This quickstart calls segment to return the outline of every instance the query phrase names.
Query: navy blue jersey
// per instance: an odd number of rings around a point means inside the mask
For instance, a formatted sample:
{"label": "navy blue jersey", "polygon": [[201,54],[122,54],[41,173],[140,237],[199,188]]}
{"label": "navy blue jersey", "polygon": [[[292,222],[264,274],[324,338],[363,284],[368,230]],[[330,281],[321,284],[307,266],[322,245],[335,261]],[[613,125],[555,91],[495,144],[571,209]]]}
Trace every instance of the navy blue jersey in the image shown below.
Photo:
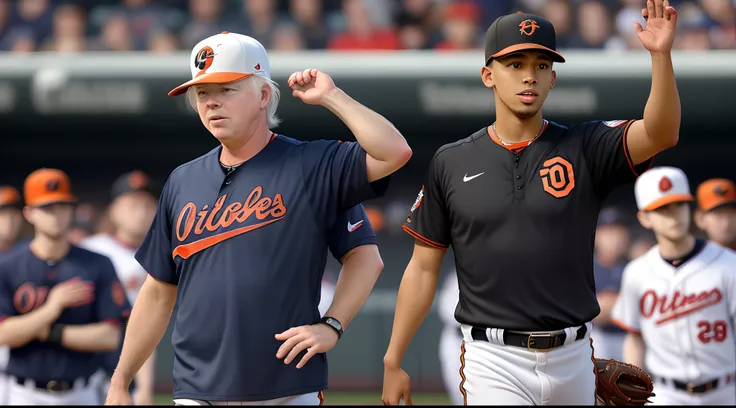
{"label": "navy blue jersey", "polygon": [[375,232],[365,211],[361,203],[342,214],[337,221],[329,231],[329,249],[334,258],[340,262],[343,256],[352,249],[362,245],[373,244],[377,245],[377,240]]}
{"label": "navy blue jersey", "polygon": [[[148,234],[135,256],[153,278],[179,286],[172,343],[175,354],[173,372],[175,398],[191,398],[216,401],[229,400],[263,400],[327,389],[327,365],[325,355],[314,356],[302,369],[295,369],[296,362],[287,365],[275,355],[282,342],[275,339],[275,335],[293,327],[318,323],[320,318],[318,307],[321,280],[327,260],[331,229],[342,214],[363,201],[383,195],[389,179],[368,183],[365,151],[356,142],[317,141],[304,143],[279,134],[257,155],[230,172],[224,172],[219,162],[220,147],[174,170],[162,190],[156,215]],[[339,245],[333,245],[333,254],[341,252]]]}
{"label": "navy blue jersey", "polygon": [[[65,309],[55,323],[70,325],[80,325],[108,321],[118,324],[130,314],[130,306],[110,260],[106,257],[75,246],[71,247],[66,257],[56,263],[49,263],[40,259],[27,246],[0,260],[0,319],[21,315],[31,312],[44,304],[47,295],[54,286],[77,277],[94,284],[94,300],[90,303],[78,307]],[[81,377],[90,377],[98,368],[96,353],[79,352],[66,349],[61,346],[37,341],[33,341],[21,347],[12,349],[6,373],[21,378],[27,378],[39,381],[71,381]]]}

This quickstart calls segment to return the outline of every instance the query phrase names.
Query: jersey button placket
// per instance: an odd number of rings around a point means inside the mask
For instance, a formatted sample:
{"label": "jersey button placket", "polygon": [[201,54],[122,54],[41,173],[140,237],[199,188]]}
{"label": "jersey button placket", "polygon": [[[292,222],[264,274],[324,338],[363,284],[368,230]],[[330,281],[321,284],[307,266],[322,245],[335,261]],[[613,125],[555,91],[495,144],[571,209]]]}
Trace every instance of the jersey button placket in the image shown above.
{"label": "jersey button placket", "polygon": [[514,185],[514,198],[520,199],[524,197],[524,186],[522,181],[522,174],[520,173],[519,166],[520,162],[521,152],[514,155],[514,171],[513,169],[514,177],[513,183]]}

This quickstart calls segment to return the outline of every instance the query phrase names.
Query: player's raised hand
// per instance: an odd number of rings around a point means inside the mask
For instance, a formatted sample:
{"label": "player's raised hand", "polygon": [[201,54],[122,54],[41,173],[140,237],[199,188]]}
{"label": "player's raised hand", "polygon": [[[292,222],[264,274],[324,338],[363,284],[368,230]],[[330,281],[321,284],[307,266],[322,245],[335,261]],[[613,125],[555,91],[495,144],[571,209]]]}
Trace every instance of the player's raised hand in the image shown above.
{"label": "player's raised hand", "polygon": [[85,281],[79,278],[75,278],[58,284],[51,289],[47,298],[46,303],[50,304],[61,309],[78,307],[89,303],[94,300],[94,283]]}
{"label": "player's raised hand", "polygon": [[382,393],[382,399],[383,405],[400,405],[402,399],[405,405],[412,405],[411,396],[411,388],[410,379],[407,373],[399,367],[390,367],[386,366],[384,369],[384,377]]}
{"label": "player's raised hand", "polygon": [[669,4],[668,0],[647,0],[647,5],[642,11],[642,16],[646,21],[644,29],[639,22],[635,23],[635,28],[639,38],[643,46],[652,53],[657,52],[667,53],[671,51],[673,45],[675,33],[677,17],[677,11]]}
{"label": "player's raised hand", "polygon": [[276,339],[284,342],[277,352],[276,357],[280,359],[284,358],[284,364],[290,364],[302,351],[306,350],[306,353],[297,364],[295,368],[301,368],[315,355],[319,353],[324,353],[332,349],[335,345],[338,339],[337,333],[331,328],[325,324],[320,323],[313,325],[309,325],[291,328],[284,332],[275,335]]}
{"label": "player's raised hand", "polygon": [[316,69],[308,69],[306,70],[293,73],[289,78],[287,83],[292,90],[293,96],[299,98],[305,103],[313,105],[321,105],[328,92],[336,88],[332,78],[327,74]]}

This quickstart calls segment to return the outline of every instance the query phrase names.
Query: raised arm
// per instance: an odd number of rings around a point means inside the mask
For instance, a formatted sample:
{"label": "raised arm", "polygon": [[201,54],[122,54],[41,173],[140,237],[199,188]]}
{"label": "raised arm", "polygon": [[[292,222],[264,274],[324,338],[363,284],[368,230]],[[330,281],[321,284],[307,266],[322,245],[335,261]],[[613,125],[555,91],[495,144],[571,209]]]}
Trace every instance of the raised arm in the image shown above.
{"label": "raised arm", "polygon": [[646,21],[646,28],[642,28],[639,23],[635,23],[635,29],[643,46],[650,52],[652,63],[652,80],[650,94],[644,110],[643,120],[635,121],[628,130],[627,145],[633,165],[637,165],[647,160],[660,152],[677,144],[679,139],[679,131],[681,120],[681,104],[674,73],[671,52],[674,39],[677,17],[677,13],[667,0],[647,0],[647,5],[642,14]]}
{"label": "raised arm", "polygon": [[308,104],[319,105],[323,106],[340,118],[351,131],[360,145],[367,153],[366,163],[368,178],[370,182],[386,177],[405,165],[411,157],[412,151],[402,134],[396,129],[392,123],[379,114],[356,101],[335,85],[329,75],[316,69],[308,69],[302,72],[293,73],[288,80],[288,84],[293,90],[293,95]]}

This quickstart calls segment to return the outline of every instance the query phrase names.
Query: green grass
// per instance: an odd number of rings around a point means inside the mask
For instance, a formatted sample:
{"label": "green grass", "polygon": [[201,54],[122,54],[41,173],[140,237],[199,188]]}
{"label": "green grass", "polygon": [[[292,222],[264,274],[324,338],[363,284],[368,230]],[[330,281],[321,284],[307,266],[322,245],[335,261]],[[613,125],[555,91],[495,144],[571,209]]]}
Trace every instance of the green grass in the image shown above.
{"label": "green grass", "polygon": [[[380,393],[350,392],[328,392],[325,392],[325,405],[382,405]],[[440,393],[436,394],[430,393],[417,393],[412,396],[412,402],[416,405],[450,405],[448,397],[444,394]],[[156,405],[173,405],[172,399],[171,395],[158,395],[156,398]]]}

